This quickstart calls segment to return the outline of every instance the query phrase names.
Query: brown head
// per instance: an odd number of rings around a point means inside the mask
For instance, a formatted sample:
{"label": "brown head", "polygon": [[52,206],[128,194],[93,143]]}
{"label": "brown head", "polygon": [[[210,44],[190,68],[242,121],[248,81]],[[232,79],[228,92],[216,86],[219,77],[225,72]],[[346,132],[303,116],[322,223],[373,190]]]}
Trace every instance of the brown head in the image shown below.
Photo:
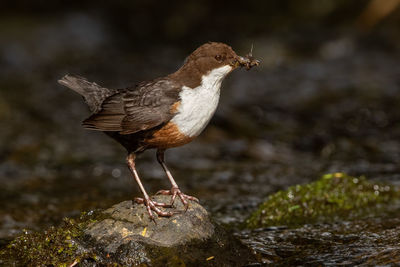
{"label": "brown head", "polygon": [[201,77],[208,74],[211,71],[218,68],[226,66],[230,66],[233,70],[239,67],[245,67],[248,69],[259,64],[259,61],[248,56],[244,57],[238,56],[231,47],[223,43],[213,42],[204,44],[198,48],[187,57],[182,67],[176,72],[169,77],[178,78],[187,86],[193,88],[199,85],[201,81]]}

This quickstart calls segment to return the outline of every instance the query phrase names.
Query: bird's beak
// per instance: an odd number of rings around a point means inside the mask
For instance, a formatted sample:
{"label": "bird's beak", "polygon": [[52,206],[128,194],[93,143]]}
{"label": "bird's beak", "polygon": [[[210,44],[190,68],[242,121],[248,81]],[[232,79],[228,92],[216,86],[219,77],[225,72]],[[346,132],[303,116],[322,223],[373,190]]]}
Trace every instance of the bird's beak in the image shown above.
{"label": "bird's beak", "polygon": [[235,57],[234,61],[233,62],[234,67],[246,67],[247,70],[251,69],[252,67],[257,66],[260,64],[260,61],[254,58],[253,57],[251,54],[249,54],[244,57],[240,56]]}
{"label": "bird's beak", "polygon": [[252,54],[253,49],[253,45],[252,44],[250,51],[245,57],[237,56],[235,57],[233,61],[233,65],[235,68],[238,67],[246,67],[247,70],[251,69],[252,67],[257,66],[260,64],[260,61],[254,58]]}

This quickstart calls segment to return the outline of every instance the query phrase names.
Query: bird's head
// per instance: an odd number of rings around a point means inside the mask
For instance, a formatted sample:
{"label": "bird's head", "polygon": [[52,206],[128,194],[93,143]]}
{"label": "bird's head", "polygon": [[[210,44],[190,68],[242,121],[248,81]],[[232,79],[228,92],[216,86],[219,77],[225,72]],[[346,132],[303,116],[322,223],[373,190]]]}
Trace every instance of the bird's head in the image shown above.
{"label": "bird's head", "polygon": [[215,42],[211,42],[204,44],[198,48],[190,55],[189,55],[185,61],[185,63],[196,67],[200,71],[204,73],[225,66],[229,66],[233,69],[240,67],[245,67],[249,69],[254,66],[259,65],[259,61],[252,57],[251,52],[244,57],[237,55],[231,47],[223,43]]}
{"label": "bird's head", "polygon": [[247,55],[243,57],[237,55],[231,47],[223,43],[215,42],[210,42],[202,45],[189,55],[186,59],[183,66],[177,72],[172,75],[175,76],[179,76],[186,86],[193,88],[199,85],[203,77],[207,76],[212,72],[212,77],[219,81],[236,68],[241,67],[248,69],[259,65],[259,61],[252,57],[251,52]]}

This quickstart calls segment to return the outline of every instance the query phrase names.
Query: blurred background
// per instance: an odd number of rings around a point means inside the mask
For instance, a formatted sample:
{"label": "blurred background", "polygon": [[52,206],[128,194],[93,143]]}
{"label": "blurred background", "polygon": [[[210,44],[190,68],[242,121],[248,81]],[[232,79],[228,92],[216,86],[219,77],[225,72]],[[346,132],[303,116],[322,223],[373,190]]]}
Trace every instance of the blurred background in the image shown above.
{"label": "blurred background", "polygon": [[[167,152],[166,159],[184,193],[197,196],[218,221],[225,223],[238,222],[248,215],[268,194],[295,184],[313,181],[324,173],[337,171],[400,184],[400,125],[400,63],[400,0],[355,0],[185,1],[70,1],[16,1],[2,2],[0,17],[0,245],[4,245],[23,229],[38,230],[60,223],[64,216],[77,216],[81,211],[107,207],[140,194],[125,165],[125,150],[103,134],[82,129],[79,123],[90,114],[79,95],[57,84],[57,79],[68,73],[78,74],[107,87],[119,88],[168,74],[178,69],[187,55],[206,41],[221,41],[231,45],[239,55],[245,55],[254,46],[253,55],[261,61],[260,67],[247,71],[238,69],[224,81],[220,105],[215,116],[203,134],[193,143]],[[146,151],[137,162],[146,189],[152,193],[169,187],[166,177],[156,162],[154,151]]]}

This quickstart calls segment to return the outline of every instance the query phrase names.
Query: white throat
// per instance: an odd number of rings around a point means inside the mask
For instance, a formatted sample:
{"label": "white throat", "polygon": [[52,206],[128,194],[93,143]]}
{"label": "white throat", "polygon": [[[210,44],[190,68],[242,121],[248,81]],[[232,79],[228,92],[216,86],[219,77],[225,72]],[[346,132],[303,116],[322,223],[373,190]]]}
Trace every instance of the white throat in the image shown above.
{"label": "white throat", "polygon": [[178,109],[178,112],[171,121],[176,124],[180,131],[187,136],[192,137],[199,135],[206,126],[214,114],[219,101],[220,91],[221,84],[226,75],[232,71],[232,67],[228,65],[212,70],[207,75],[203,75],[200,86],[193,88],[194,89],[184,86],[180,94],[181,103]]}

